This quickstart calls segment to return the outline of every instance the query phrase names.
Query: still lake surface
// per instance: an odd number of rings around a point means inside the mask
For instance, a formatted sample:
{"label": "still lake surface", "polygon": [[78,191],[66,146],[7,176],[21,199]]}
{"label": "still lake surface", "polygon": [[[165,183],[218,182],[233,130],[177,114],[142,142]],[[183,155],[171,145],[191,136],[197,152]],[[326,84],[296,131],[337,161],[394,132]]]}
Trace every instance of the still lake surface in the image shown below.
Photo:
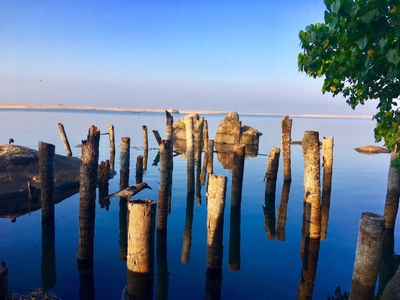
{"label": "still lake surface", "polygon": [[[240,115],[242,123],[256,128],[263,133],[260,139],[258,156],[245,159],[241,213],[240,270],[232,271],[229,266],[230,199],[231,173],[225,169],[214,154],[214,174],[228,176],[224,226],[222,281],[220,289],[220,299],[296,299],[303,265],[300,255],[303,207],[303,158],[301,146],[292,145],[292,179],[287,210],[284,241],[269,240],[264,226],[265,184],[263,180],[267,166],[268,154],[273,147],[280,147],[282,117]],[[313,295],[313,299],[326,299],[327,294],[332,294],[338,285],[345,291],[350,290],[360,216],[367,211],[383,214],[389,163],[389,154],[366,155],[358,153],[353,148],[364,145],[374,144],[373,132],[374,122],[368,119],[330,119],[293,117],[292,140],[301,140],[305,130],[319,130],[320,140],[325,136],[334,136],[334,156],[331,199],[327,238],[320,245]],[[125,113],[117,112],[0,110],[0,143],[6,143],[11,136],[16,144],[38,149],[38,141],[55,144],[57,154],[66,155],[56,124],[63,123],[72,148],[73,156],[80,157],[82,149],[74,147],[86,138],[90,125],[95,125],[103,132],[107,132],[109,123],[114,125],[116,141],[116,175],[109,183],[109,194],[119,190],[119,150],[120,138],[126,136],[131,138],[130,184],[135,184],[135,169],[136,157],[143,154],[142,124],[148,126],[150,148],[147,169],[142,179],[154,189],[143,191],[132,199],[158,199],[159,166],[151,165],[157,154],[158,145],[150,130],[157,130],[165,138],[165,115],[154,113]],[[186,161],[180,156],[174,156],[171,213],[168,218],[167,252],[168,284],[161,287],[168,292],[160,297],[157,261],[155,256],[154,298],[165,299],[205,299],[207,262],[206,224],[207,216],[205,186],[201,187],[201,204],[195,204],[190,255],[187,263],[181,263],[184,229],[186,214],[187,170]],[[0,260],[6,262],[9,270],[9,292],[27,293],[26,289],[36,289],[40,287],[42,278],[41,269],[42,241],[41,214],[40,210],[21,216],[13,224],[10,219],[0,218]],[[121,299],[127,280],[126,261],[120,260],[119,233],[119,198],[111,198],[110,210],[102,209],[96,199],[93,278],[96,299]],[[62,299],[79,299],[80,277],[77,266],[79,193],[55,205],[55,232],[56,284],[49,290]],[[214,137],[216,130],[225,115],[203,115],[208,122],[210,139]],[[277,220],[283,182],[281,154],[276,191],[275,214]],[[99,162],[109,159],[109,136],[101,136]],[[398,240],[399,232],[396,228],[394,239]],[[175,121],[184,115],[173,115]],[[399,245],[395,244],[395,252],[399,253]]]}

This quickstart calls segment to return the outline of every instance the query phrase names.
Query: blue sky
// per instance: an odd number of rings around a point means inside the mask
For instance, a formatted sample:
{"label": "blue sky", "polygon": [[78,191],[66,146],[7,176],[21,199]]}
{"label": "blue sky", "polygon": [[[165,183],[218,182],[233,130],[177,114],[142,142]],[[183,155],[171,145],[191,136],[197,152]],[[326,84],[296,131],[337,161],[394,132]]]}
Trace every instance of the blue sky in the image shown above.
{"label": "blue sky", "polygon": [[[322,22],[325,7],[322,0],[252,1],[227,0],[223,1],[89,1],[3,0],[0,4],[0,103],[11,103],[83,105],[122,107],[166,108],[276,113],[335,113],[350,114],[354,113],[341,97],[332,98],[331,94],[321,95],[322,80],[315,80],[297,71],[297,56],[300,51],[298,32],[310,23]],[[366,105],[355,110],[355,114],[373,114],[375,105]]]}

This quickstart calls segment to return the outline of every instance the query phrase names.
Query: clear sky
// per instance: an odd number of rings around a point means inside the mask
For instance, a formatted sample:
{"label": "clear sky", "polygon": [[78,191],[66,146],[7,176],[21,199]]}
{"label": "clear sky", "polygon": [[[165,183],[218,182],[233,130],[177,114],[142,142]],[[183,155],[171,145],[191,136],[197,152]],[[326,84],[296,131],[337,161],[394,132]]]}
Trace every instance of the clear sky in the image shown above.
{"label": "clear sky", "polygon": [[[331,94],[321,95],[322,80],[316,80],[298,72],[297,56],[300,51],[298,32],[310,23],[322,22],[325,8],[323,0],[251,1],[237,0],[211,1],[206,0],[158,1],[120,0],[116,1],[20,0],[1,0],[0,8],[0,103],[9,103],[82,105],[120,107],[166,108],[276,113],[335,113],[350,114],[354,113],[341,97],[332,98]],[[376,103],[356,109],[355,114],[373,114]]]}

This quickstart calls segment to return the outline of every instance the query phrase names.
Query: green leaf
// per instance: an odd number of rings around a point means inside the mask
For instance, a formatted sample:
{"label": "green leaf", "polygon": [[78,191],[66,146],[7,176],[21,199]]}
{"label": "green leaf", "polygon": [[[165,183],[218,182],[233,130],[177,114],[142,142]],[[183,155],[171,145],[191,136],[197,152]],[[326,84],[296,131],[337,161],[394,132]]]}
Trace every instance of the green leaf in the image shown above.
{"label": "green leaf", "polygon": [[380,50],[382,52],[387,44],[388,40],[386,37],[382,37],[379,42]]}
{"label": "green leaf", "polygon": [[341,5],[340,0],[337,0],[330,5],[330,9],[332,13],[338,13],[339,10]]}
{"label": "green leaf", "polygon": [[362,50],[366,47],[368,40],[366,36],[363,37],[363,38],[357,41],[357,44],[360,50]]}
{"label": "green leaf", "polygon": [[378,9],[374,9],[370,11],[369,11],[361,17],[361,20],[365,23],[370,23],[371,21],[375,16],[378,12]]}
{"label": "green leaf", "polygon": [[347,14],[348,13],[351,16],[357,15],[356,14],[359,8],[358,4],[354,2],[351,0],[347,0],[343,2],[343,8]]}
{"label": "green leaf", "polygon": [[390,49],[389,49],[386,55],[387,60],[392,63],[396,65],[400,62],[400,54],[397,50],[397,49],[392,48]]}

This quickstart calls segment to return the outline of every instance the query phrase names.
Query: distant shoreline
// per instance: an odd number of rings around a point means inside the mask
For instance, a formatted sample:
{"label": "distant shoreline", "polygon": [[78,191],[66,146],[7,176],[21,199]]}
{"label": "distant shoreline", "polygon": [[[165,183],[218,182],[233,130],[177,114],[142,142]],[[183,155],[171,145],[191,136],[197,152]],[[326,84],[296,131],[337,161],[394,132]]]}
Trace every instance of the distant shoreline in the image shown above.
{"label": "distant shoreline", "polygon": [[[27,104],[0,104],[0,109],[19,109],[36,110],[40,109],[59,110],[73,110],[96,111],[130,112],[137,113],[145,112],[152,113],[162,113],[166,111],[171,111],[171,109],[162,109],[140,108],[107,107],[87,106],[83,106],[55,105]],[[238,112],[239,115],[271,116],[281,116],[283,117],[287,115],[291,117],[301,117],[324,118],[335,118],[370,119],[373,117],[370,115],[352,115],[330,114],[280,114],[258,113]],[[181,114],[195,113],[200,114],[226,114],[232,111],[197,110],[190,110],[178,109],[180,115]]]}

